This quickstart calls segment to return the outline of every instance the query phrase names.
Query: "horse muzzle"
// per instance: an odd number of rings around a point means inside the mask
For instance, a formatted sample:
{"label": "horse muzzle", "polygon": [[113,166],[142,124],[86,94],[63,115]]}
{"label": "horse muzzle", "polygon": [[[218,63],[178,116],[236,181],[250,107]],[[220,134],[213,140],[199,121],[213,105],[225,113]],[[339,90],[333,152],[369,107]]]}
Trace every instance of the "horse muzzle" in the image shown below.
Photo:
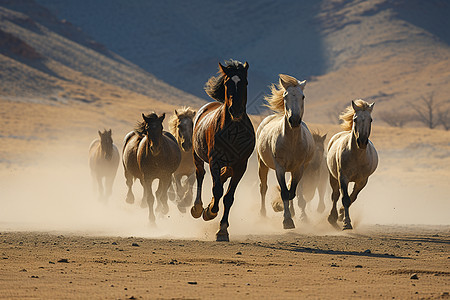
{"label": "horse muzzle", "polygon": [[366,149],[368,144],[368,138],[357,138],[356,142],[357,142],[358,147],[361,149]]}
{"label": "horse muzzle", "polygon": [[288,122],[291,128],[298,128],[300,125],[302,121],[303,120],[299,117],[292,116],[288,118]]}

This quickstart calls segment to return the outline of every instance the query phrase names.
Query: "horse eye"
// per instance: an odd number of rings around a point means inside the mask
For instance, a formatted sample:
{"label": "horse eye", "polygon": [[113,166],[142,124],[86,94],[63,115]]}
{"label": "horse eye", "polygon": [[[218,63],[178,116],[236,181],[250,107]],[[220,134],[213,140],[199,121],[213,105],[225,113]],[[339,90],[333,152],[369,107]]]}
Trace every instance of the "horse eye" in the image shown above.
{"label": "horse eye", "polygon": [[304,94],[302,97],[302,100],[306,99],[305,98]]}

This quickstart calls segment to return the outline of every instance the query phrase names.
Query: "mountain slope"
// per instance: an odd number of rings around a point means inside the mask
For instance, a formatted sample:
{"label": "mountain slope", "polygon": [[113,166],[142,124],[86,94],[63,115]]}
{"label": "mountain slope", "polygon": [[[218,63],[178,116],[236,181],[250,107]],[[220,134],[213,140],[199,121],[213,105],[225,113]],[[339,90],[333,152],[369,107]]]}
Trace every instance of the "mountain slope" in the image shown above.
{"label": "mountain slope", "polygon": [[262,112],[260,105],[270,83],[276,81],[278,73],[285,73],[310,80],[307,89],[308,102],[306,119],[327,123],[327,109],[334,109],[337,101],[340,106],[355,98],[370,98],[383,104],[376,107],[385,111],[390,106],[408,105],[433,91],[437,102],[447,101],[449,75],[448,71],[450,31],[450,6],[447,1],[437,0],[428,1],[382,0],[367,1],[363,0],[345,1],[340,0],[306,1],[251,1],[237,0],[232,2],[214,1],[135,1],[105,0],[85,1],[81,7],[78,0],[59,2],[48,0],[37,0],[65,18],[71,20],[108,47],[169,83],[199,97],[207,98],[202,88],[207,79],[214,72],[217,61],[222,61],[231,57],[250,63],[249,80],[249,99],[250,111],[254,113]]}

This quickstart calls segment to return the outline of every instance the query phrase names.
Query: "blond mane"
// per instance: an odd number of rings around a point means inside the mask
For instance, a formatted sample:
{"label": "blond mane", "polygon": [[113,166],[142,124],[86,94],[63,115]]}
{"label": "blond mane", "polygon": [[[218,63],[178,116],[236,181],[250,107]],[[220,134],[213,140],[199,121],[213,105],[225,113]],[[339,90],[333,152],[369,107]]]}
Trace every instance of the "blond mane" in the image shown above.
{"label": "blond mane", "polygon": [[[270,87],[271,91],[271,95],[265,96],[264,99],[268,102],[265,106],[269,107],[272,111],[280,113],[284,113],[284,101],[283,94],[285,90],[281,84],[282,83],[278,83],[276,84],[272,84]],[[295,86],[299,86],[299,83],[297,79],[291,76],[283,74],[279,74],[280,79],[282,79],[287,85],[287,87]]]}
{"label": "blond mane", "polygon": [[[353,105],[350,105],[340,114],[339,119],[342,120],[341,127],[344,131],[351,131],[353,126],[353,119],[355,112],[352,106]],[[369,109],[370,104],[367,102],[361,99],[356,99],[358,100],[354,100],[355,105],[361,109],[361,110],[365,110]]]}
{"label": "blond mane", "polygon": [[171,117],[168,123],[169,123],[169,132],[177,138],[178,133],[177,129],[181,119],[186,118],[188,118],[193,119],[195,115],[196,112],[190,107],[183,106],[183,107],[176,110],[177,114],[174,113]]}

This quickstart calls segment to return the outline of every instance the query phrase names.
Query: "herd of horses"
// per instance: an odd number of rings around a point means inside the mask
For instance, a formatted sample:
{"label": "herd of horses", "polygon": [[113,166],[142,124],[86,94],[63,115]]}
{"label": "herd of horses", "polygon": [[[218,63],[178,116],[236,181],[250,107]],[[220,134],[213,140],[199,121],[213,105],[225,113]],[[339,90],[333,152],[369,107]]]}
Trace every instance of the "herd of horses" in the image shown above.
{"label": "herd of horses", "polygon": [[[169,211],[168,198],[174,201],[181,212],[185,212],[189,206],[192,217],[211,221],[219,214],[219,199],[223,199],[224,211],[216,237],[216,241],[228,241],[229,213],[234,200],[235,191],[247,168],[248,159],[256,149],[261,199],[261,215],[266,216],[267,177],[269,169],[274,169],[279,186],[280,201],[272,203],[274,210],[283,210],[283,229],[295,228],[292,216],[294,212],[292,200],[297,197],[302,219],[306,219],[305,204],[311,200],[317,188],[320,198],[317,210],[321,213],[325,207],[323,201],[327,179],[332,189],[332,208],[327,220],[338,229],[337,220],[343,221],[343,229],[352,229],[349,208],[367,183],[369,177],[376,169],[378,162],[377,152],[369,139],[372,119],[371,114],[374,105],[360,99],[353,101],[341,115],[343,131],[334,135],[330,140],[326,152],[324,145],[326,135],[311,132],[303,121],[306,81],[300,81],[291,76],[279,74],[279,83],[271,85],[271,94],[265,97],[268,107],[274,112],[259,124],[256,133],[246,111],[247,99],[247,76],[249,64],[230,59],[223,65],[219,62],[219,73],[206,82],[205,91],[214,101],[203,106],[197,112],[188,107],[177,109],[169,122],[170,132],[162,130],[165,114],[142,114],[142,121],[125,137],[122,153],[122,159],[128,192],[126,198],[127,203],[134,203],[133,182],[138,179],[144,190],[141,206],[148,206],[150,222],[155,223],[155,211],[166,215]],[[111,138],[111,130],[98,133],[100,137],[91,143],[89,164],[93,178],[98,182],[100,198],[107,199],[111,194],[112,185],[119,163],[119,153]],[[209,164],[212,181],[212,198],[205,208],[202,200],[202,186],[205,174],[205,163]],[[160,180],[154,197],[151,185],[155,179]],[[338,215],[336,204],[342,195],[342,207]],[[355,182],[352,194],[348,194],[349,182]],[[193,203],[193,185],[196,180],[197,186],[195,199]],[[291,173],[290,182],[286,183],[286,173]],[[223,184],[230,179],[226,192]],[[105,188],[101,185],[104,177]],[[155,195],[157,201],[154,209]]]}

